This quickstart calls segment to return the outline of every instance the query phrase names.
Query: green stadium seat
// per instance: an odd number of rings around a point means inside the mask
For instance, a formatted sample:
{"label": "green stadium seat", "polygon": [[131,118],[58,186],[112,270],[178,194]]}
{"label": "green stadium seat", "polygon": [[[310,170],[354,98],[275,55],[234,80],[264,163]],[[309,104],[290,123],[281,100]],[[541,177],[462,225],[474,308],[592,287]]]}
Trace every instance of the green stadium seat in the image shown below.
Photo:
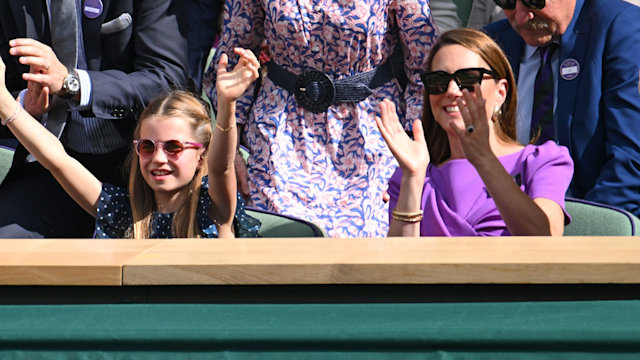
{"label": "green stadium seat", "polygon": [[8,148],[10,147],[0,146],[0,184],[4,180],[11,166],[13,158],[14,153],[14,149]]}
{"label": "green stadium seat", "polygon": [[319,226],[308,221],[284,215],[274,213],[258,209],[246,207],[246,212],[251,216],[260,220],[262,224],[258,234],[262,237],[327,237],[326,232]]}
{"label": "green stadium seat", "polygon": [[565,201],[566,210],[572,216],[572,221],[569,225],[565,226],[564,233],[565,236],[638,236],[637,230],[640,225],[640,219],[627,211],[622,209],[607,205],[579,199],[567,198]]}

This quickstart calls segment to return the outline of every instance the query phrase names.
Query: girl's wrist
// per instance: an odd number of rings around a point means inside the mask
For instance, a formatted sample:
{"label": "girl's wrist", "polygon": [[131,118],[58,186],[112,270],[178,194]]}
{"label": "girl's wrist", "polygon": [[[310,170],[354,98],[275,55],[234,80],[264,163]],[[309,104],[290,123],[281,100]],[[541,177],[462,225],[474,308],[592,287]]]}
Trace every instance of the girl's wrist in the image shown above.
{"label": "girl's wrist", "polygon": [[217,129],[221,132],[226,133],[234,129],[236,125],[235,123],[231,123],[231,124],[225,127],[226,126],[221,126],[217,121],[215,124],[216,129]]}
{"label": "girl's wrist", "polygon": [[[6,113],[8,112],[5,105],[0,108],[0,122],[2,126],[6,126],[15,120],[20,114],[23,110],[23,108],[19,102],[15,101],[12,102],[16,105],[14,105],[14,111],[8,114]],[[5,104],[4,101],[3,104]]]}
{"label": "girl's wrist", "polygon": [[1,124],[2,122],[2,126],[6,126],[10,124],[19,116],[22,111],[22,105],[20,105],[20,103],[16,101],[16,110],[10,115],[6,117],[3,116],[0,121]]}
{"label": "girl's wrist", "polygon": [[6,90],[0,92],[0,118],[5,118],[11,115],[15,109],[15,98]]}

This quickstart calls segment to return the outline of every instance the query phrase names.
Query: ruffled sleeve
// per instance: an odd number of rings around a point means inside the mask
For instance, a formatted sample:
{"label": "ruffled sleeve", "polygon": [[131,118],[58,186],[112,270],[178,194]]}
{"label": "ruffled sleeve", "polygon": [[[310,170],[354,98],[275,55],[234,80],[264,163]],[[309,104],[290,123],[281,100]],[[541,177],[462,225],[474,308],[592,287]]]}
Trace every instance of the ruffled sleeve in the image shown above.
{"label": "ruffled sleeve", "polygon": [[[234,225],[236,237],[258,237],[258,231],[260,228],[261,224],[259,220],[252,217],[246,213],[246,208],[244,200],[241,195],[237,192],[237,204],[234,219]],[[208,238],[218,238],[218,231],[216,226],[213,221],[208,215],[212,202],[208,194],[209,185],[207,176],[203,177],[198,209],[198,217],[204,236]]]}
{"label": "ruffled sleeve", "polygon": [[132,226],[133,222],[128,191],[124,189],[107,183],[103,183],[101,192],[97,207],[94,238],[124,238],[127,230]]}

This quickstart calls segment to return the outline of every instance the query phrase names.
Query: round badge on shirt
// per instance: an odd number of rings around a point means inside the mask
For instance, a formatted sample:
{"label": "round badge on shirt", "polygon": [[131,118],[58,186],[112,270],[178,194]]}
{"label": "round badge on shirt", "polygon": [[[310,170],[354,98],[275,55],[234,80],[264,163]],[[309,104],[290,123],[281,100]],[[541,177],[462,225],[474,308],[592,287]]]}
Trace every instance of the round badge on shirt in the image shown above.
{"label": "round badge on shirt", "polygon": [[101,15],[103,11],[103,4],[101,0],[85,0],[83,8],[83,13],[87,18],[94,19]]}
{"label": "round badge on shirt", "polygon": [[578,75],[580,70],[580,66],[576,59],[568,58],[561,63],[560,69],[560,73],[561,77],[565,80],[571,80],[575,79]]}

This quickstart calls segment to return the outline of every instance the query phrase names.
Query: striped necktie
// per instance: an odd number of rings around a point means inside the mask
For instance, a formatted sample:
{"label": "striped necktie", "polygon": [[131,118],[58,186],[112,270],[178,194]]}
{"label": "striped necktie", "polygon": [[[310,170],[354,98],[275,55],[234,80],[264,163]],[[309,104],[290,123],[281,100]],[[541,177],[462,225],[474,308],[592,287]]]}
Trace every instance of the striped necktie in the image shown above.
{"label": "striped necktie", "polygon": [[540,67],[535,78],[534,91],[534,97],[531,122],[531,138],[535,143],[539,144],[554,138],[553,106],[554,98],[554,85],[552,71],[552,56],[558,45],[554,43],[547,46],[539,48],[540,58]]}
{"label": "striped necktie", "polygon": [[[49,6],[50,18],[51,46],[59,61],[69,69],[75,69],[77,61],[78,31],[77,20],[78,22],[77,5],[76,0],[51,0],[46,2]],[[69,115],[68,101],[57,96],[53,96],[51,102],[49,111],[43,119],[43,124],[51,133],[60,138],[66,125]],[[28,154],[26,158],[26,162],[35,162],[36,158],[32,154]]]}
{"label": "striped necktie", "polygon": [[[77,65],[78,35],[78,22],[77,5],[76,0],[50,0],[51,24],[51,35],[52,47],[58,59],[69,69],[74,69]],[[45,125],[55,136],[60,137],[66,123],[68,116],[68,105],[66,100],[55,97],[52,101],[52,108],[49,113],[47,121]]]}

